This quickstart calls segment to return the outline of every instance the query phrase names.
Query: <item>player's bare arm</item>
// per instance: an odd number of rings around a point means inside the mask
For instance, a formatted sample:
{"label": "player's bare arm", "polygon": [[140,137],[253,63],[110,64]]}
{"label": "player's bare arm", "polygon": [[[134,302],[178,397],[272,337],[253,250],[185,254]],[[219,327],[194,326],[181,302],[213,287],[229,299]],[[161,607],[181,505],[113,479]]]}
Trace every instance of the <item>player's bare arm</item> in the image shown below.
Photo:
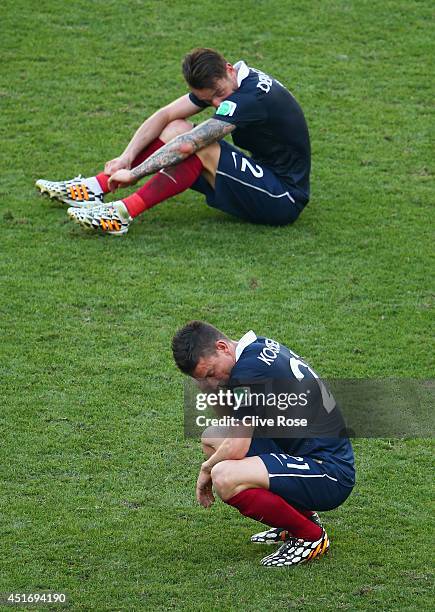
{"label": "player's bare arm", "polygon": [[252,438],[253,432],[253,428],[241,426],[238,429],[238,436],[244,436],[242,437],[229,437],[225,438],[213,454],[202,464],[201,468],[205,471],[211,472],[212,468],[218,463],[225,460],[238,460],[243,459],[248,451]]}
{"label": "player's bare arm", "polygon": [[222,461],[229,460],[239,460],[245,457],[251,443],[253,432],[253,428],[240,426],[236,431],[239,436],[242,434],[241,429],[243,429],[243,434],[247,437],[229,437],[225,438],[212,456],[207,459],[201,466],[197,481],[196,490],[196,496],[197,500],[203,507],[207,508],[211,506],[214,501],[212,489],[212,484],[211,471],[214,466]]}
{"label": "player's bare arm", "polygon": [[190,131],[180,135],[175,138],[153,154],[141,164],[130,170],[122,170],[112,175],[109,182],[112,190],[116,189],[120,186],[127,186],[135,183],[141,178],[148,175],[153,174],[163,168],[175,165],[179,163],[196,152],[221,139],[235,129],[235,126],[217,119],[212,118],[202,123]]}
{"label": "player's bare arm", "polygon": [[123,169],[130,169],[132,163],[137,154],[141,151],[151,142],[160,135],[164,128],[171,122],[178,119],[185,119],[203,110],[191,102],[188,94],[186,94],[163,107],[147,118],[137,130],[122,154],[118,157],[106,162],[104,170],[106,174],[111,175],[118,170]]}
{"label": "player's bare arm", "polygon": [[180,135],[174,139],[141,164],[132,170],[132,174],[138,178],[154,173],[162,168],[175,165],[204,147],[221,139],[235,129],[235,126],[219,120],[211,118],[199,125],[189,132]]}

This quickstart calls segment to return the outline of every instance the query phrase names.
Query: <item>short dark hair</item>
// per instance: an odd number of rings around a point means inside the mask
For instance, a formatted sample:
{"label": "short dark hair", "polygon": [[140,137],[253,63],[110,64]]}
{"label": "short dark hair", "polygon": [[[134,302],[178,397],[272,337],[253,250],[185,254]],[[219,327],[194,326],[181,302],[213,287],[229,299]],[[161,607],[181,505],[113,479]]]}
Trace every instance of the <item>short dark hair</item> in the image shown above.
{"label": "short dark hair", "polygon": [[195,320],[188,323],[179,330],[172,339],[172,350],[174,359],[177,366],[182,372],[188,375],[192,375],[201,357],[205,357],[216,353],[216,341],[223,339],[229,341],[228,337],[212,325],[202,321]]}
{"label": "short dark hair", "polygon": [[182,65],[183,76],[190,87],[197,89],[208,89],[214,87],[216,80],[225,77],[227,73],[226,71],[227,61],[219,52],[209,48],[195,48],[184,57]]}

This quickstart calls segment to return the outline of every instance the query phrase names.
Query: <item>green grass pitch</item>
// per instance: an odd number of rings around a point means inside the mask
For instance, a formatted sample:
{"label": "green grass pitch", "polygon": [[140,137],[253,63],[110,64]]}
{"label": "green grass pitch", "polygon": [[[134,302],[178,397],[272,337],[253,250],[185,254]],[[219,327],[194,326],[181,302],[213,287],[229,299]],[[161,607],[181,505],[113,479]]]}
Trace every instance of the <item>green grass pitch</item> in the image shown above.
{"label": "green grass pitch", "polygon": [[[430,513],[433,444],[428,440],[357,440],[355,446],[359,483],[345,506],[322,516],[332,541],[330,557],[289,571],[260,568],[261,549],[247,543],[257,526],[220,502],[207,512],[194,501],[194,485],[201,458],[199,443],[182,438],[182,378],[171,362],[170,339],[177,328],[192,317],[208,320],[237,338],[250,328],[281,340],[306,358],[323,376],[430,378],[433,255],[430,226],[434,155],[429,146],[433,92],[431,30],[432,7],[430,1],[304,0],[233,1],[45,0],[3,0],[1,7],[0,127],[2,166],[0,177],[1,441],[1,553],[0,591],[66,590],[73,610],[429,610],[433,603]],[[39,197],[32,186],[37,178],[60,179],[97,172],[105,161],[117,155],[146,115],[186,91],[179,71],[182,55],[198,44],[219,48],[232,62],[242,58],[286,83],[302,104],[309,124],[313,150],[312,201],[293,228],[252,227],[206,207],[199,195],[189,191],[145,214],[123,239],[88,235],[68,221],[63,206]]]}

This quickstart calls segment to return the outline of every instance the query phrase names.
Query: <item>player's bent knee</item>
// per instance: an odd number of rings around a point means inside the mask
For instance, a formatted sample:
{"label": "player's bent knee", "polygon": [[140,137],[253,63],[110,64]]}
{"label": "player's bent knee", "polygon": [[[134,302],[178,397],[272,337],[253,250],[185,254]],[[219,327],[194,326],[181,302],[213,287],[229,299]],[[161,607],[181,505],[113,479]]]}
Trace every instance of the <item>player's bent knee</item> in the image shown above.
{"label": "player's bent knee", "polygon": [[232,462],[227,460],[218,463],[212,468],[211,473],[212,482],[215,490],[221,499],[226,500],[232,496],[235,485],[233,473],[231,466]]}
{"label": "player's bent knee", "polygon": [[178,119],[170,122],[163,130],[160,135],[160,140],[167,143],[174,138],[193,129],[193,124],[190,122],[183,119]]}

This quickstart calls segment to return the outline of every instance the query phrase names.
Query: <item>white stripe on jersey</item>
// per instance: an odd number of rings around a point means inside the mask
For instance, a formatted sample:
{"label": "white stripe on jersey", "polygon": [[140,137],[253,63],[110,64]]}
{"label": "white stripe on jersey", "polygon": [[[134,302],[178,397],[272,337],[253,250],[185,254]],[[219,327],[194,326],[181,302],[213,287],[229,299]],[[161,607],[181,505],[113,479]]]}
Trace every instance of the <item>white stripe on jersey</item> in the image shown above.
{"label": "white stripe on jersey", "polygon": [[312,475],[300,474],[269,474],[269,478],[278,477],[291,477],[310,478],[321,478],[325,477],[336,482],[338,482],[337,478],[332,477],[325,473],[326,474],[316,474]]}

